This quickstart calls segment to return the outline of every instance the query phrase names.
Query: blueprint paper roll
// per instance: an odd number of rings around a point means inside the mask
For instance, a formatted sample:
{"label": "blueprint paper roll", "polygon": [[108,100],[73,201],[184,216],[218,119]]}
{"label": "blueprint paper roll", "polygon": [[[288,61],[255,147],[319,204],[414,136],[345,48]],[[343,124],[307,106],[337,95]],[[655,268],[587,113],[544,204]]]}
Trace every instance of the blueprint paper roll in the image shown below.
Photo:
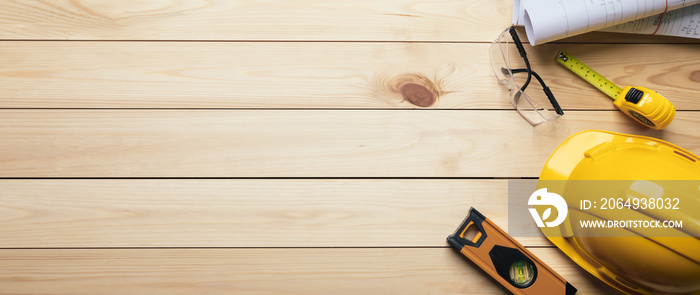
{"label": "blueprint paper roll", "polygon": [[520,0],[514,0],[512,18],[512,24],[515,25],[522,25],[522,21],[524,14],[524,6],[522,5]]}
{"label": "blueprint paper roll", "polygon": [[602,31],[611,32],[629,33],[653,35],[675,36],[679,37],[696,38],[700,38],[700,4],[686,7],[661,14],[629,22],[603,29]]}
{"label": "blueprint paper roll", "polygon": [[532,45],[540,44],[592,31],[598,30],[632,21],[649,17],[665,12],[700,3],[700,0],[673,1],[659,0],[621,0],[617,1],[595,0],[518,0],[514,3],[513,20],[525,26],[528,39]]}

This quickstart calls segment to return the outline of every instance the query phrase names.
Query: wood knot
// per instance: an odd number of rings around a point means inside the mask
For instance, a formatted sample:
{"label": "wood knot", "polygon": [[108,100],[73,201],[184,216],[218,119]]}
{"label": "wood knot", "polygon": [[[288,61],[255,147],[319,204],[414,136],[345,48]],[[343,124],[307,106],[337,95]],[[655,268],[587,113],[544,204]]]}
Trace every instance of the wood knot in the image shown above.
{"label": "wood knot", "polygon": [[696,82],[700,82],[700,71],[694,71],[690,74],[689,78],[691,81]]}
{"label": "wood knot", "polygon": [[389,84],[389,90],[393,93],[401,94],[403,100],[419,107],[428,107],[433,105],[437,100],[439,96],[439,91],[435,83],[422,75],[414,74],[403,74],[392,79]]}

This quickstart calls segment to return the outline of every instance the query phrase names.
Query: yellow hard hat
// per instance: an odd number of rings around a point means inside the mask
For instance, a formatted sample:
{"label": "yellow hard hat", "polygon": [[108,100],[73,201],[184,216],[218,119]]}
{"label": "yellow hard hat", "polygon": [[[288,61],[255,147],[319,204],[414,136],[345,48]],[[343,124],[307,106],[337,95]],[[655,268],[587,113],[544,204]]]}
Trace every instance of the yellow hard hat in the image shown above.
{"label": "yellow hard hat", "polygon": [[[560,194],[569,205],[567,221],[554,228],[540,228],[547,238],[580,266],[612,287],[629,294],[687,294],[700,295],[700,204],[699,181],[675,182],[695,187],[664,187],[657,184],[666,180],[700,180],[700,158],[684,149],[670,143],[655,138],[592,130],[578,133],[565,140],[550,157],[539,176],[538,188],[545,187]],[[599,193],[601,188],[591,182],[575,184],[577,180],[621,180],[625,185],[658,188],[656,196],[667,196],[673,190],[679,204],[676,210],[629,209],[613,210],[606,209],[582,210],[579,206],[582,196],[590,197]],[[668,229],[674,234],[661,237],[654,236],[655,231],[643,229],[615,229],[623,235],[601,236],[577,235],[570,220],[593,219],[603,220],[626,219],[631,217],[638,219],[685,219],[682,228]],[[629,197],[629,191],[620,190],[606,193],[614,198],[616,193]],[[557,182],[560,187],[551,187]]]}

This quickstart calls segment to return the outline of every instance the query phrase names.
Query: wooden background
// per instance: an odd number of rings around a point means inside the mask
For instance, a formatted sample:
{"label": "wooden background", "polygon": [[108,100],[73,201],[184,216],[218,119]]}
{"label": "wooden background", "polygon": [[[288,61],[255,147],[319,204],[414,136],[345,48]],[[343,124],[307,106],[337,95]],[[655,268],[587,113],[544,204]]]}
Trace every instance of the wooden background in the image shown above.
{"label": "wooden background", "polygon": [[[445,241],[473,206],[507,229],[507,179],[537,176],[548,157],[565,138],[581,130],[598,129],[659,137],[699,154],[700,67],[697,40],[663,37],[592,33],[537,47],[526,46],[534,69],[545,78],[567,113],[555,122],[532,128],[514,111],[503,88],[493,76],[487,51],[491,41],[510,24],[512,1],[492,0],[310,0],[288,1],[166,0],[138,1],[74,0],[0,0],[0,294],[502,294],[506,291],[450,249]],[[674,122],[662,132],[643,128],[615,110],[609,99],[553,61],[554,53],[564,48],[619,85],[642,85],[665,94],[679,110]],[[615,294],[614,290],[583,271],[542,237],[518,239],[585,294]],[[391,87],[403,79],[416,79],[434,86],[439,97],[430,107],[412,103]]]}

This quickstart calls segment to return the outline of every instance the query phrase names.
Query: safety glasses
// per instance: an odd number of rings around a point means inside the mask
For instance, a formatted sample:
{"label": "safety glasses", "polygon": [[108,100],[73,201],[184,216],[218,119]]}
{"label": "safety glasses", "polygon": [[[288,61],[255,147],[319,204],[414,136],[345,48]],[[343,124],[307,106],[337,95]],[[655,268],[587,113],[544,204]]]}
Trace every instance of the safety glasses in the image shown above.
{"label": "safety glasses", "polygon": [[[500,82],[509,88],[511,102],[521,116],[534,126],[560,117],[564,113],[550,90],[540,76],[535,72],[531,70],[530,64],[523,46],[513,26],[502,32],[497,39],[493,41],[489,49],[490,58],[493,69],[496,76]],[[534,76],[539,84],[530,83]],[[526,95],[525,90],[529,87],[530,89]]]}

